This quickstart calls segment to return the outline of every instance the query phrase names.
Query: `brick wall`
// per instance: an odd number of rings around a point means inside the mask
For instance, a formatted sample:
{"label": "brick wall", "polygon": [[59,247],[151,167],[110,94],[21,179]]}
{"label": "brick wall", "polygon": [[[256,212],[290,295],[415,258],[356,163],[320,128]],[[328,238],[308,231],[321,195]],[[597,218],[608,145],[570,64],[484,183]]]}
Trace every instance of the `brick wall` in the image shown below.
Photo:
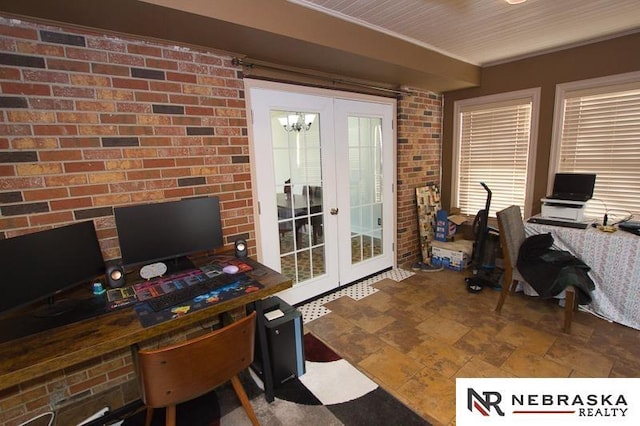
{"label": "brick wall", "polygon": [[0,105],[3,109],[0,121],[0,238],[80,220],[94,219],[105,259],[120,258],[113,216],[113,206],[212,194],[220,196],[225,237],[229,243],[239,236],[253,239],[250,172],[243,86],[240,70],[230,64],[231,58],[194,50],[88,33],[70,32],[56,28],[13,22],[2,18],[0,22]]}
{"label": "brick wall", "polygon": [[[184,47],[0,18],[0,239],[90,218],[95,223],[105,259],[120,258],[113,215],[114,206],[213,194],[221,198],[224,233],[227,244],[241,236],[248,239],[250,250],[255,251],[255,241],[245,103],[241,70],[231,65],[229,56]],[[44,411],[55,410],[60,414],[70,405],[92,400],[85,414],[109,404],[113,409],[138,396],[132,383],[134,375],[129,351],[118,351],[67,369],[0,391],[0,425],[16,425]],[[401,98],[398,105],[398,262],[413,261],[419,253],[415,201],[415,187],[439,182],[441,99],[432,93],[416,91],[412,95]]]}
{"label": "brick wall", "polygon": [[421,259],[419,241],[415,188],[430,185],[440,186],[442,97],[433,93],[412,89],[412,95],[403,95],[398,102],[398,125],[397,170],[398,177],[397,190],[397,246],[398,265],[403,266]]}

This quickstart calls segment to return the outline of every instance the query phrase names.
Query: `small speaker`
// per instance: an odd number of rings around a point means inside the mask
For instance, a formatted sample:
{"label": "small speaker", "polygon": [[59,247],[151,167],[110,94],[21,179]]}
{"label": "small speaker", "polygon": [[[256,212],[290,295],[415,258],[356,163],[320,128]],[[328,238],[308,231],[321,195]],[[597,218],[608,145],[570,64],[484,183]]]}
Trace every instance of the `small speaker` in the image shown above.
{"label": "small speaker", "polygon": [[246,241],[244,239],[240,239],[235,241],[235,254],[237,258],[246,258],[248,253]]}
{"label": "small speaker", "polygon": [[120,265],[115,264],[113,265],[106,265],[106,278],[108,283],[111,288],[115,288],[123,286],[125,283],[125,277],[124,268]]}

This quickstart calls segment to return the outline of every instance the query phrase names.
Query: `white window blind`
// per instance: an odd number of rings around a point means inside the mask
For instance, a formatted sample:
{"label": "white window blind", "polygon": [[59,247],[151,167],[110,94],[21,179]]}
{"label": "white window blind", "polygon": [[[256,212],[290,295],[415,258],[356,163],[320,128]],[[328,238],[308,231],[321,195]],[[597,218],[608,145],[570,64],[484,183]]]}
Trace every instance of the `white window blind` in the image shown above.
{"label": "white window blind", "polygon": [[640,213],[640,80],[634,83],[570,91],[564,92],[562,127],[558,155],[557,172],[595,173],[597,175],[593,200],[587,204],[586,215],[601,218],[606,211],[613,219],[621,219],[630,213]]}
{"label": "white window blind", "polygon": [[518,205],[525,212],[525,199],[527,191],[527,174],[531,135],[532,111],[532,98],[522,98],[504,102],[494,103],[461,108],[459,117],[459,146],[457,162],[457,204],[463,214],[473,215],[485,208],[487,193],[479,183],[484,182],[492,192],[490,215],[495,217],[496,212],[511,205]]}

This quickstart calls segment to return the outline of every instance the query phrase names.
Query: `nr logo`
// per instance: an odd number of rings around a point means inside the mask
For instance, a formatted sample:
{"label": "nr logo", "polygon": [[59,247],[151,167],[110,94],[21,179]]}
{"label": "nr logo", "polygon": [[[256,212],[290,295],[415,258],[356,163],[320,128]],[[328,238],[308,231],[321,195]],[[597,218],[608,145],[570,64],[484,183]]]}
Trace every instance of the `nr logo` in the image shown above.
{"label": "nr logo", "polygon": [[469,411],[474,412],[474,410],[485,416],[490,416],[494,410],[498,416],[505,416],[499,405],[502,399],[500,392],[481,392],[481,395],[472,388],[467,388],[467,407]]}

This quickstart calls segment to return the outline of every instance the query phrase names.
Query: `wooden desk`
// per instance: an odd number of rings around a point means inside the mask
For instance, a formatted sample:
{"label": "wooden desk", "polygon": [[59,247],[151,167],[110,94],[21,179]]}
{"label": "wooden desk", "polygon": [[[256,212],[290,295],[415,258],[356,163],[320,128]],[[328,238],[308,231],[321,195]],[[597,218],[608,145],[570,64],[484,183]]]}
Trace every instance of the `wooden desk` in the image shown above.
{"label": "wooden desk", "polygon": [[[133,308],[126,308],[75,323],[0,344],[0,390],[31,380],[62,369],[167,333],[184,329],[221,313],[255,302],[291,287],[292,280],[250,259],[245,260],[254,267],[254,271],[247,273],[265,286],[258,291],[234,298],[188,314],[147,328],[143,328]],[[264,335],[264,327],[257,327],[258,331]],[[268,400],[271,396],[265,391]]]}

